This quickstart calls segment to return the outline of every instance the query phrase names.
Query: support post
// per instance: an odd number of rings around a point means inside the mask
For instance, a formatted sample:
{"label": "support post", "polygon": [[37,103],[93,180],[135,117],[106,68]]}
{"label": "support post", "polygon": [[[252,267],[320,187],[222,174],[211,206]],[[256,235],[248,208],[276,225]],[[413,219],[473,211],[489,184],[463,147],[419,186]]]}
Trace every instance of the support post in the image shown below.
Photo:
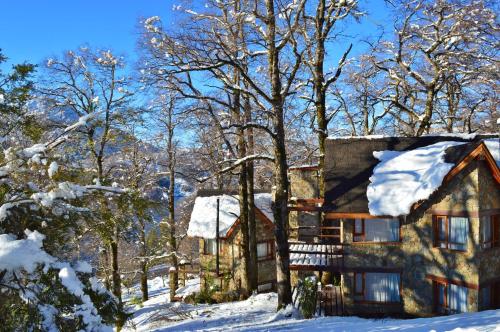
{"label": "support post", "polygon": [[216,226],[216,275],[218,278],[219,274],[219,217],[220,201],[218,197],[217,202],[217,207]]}

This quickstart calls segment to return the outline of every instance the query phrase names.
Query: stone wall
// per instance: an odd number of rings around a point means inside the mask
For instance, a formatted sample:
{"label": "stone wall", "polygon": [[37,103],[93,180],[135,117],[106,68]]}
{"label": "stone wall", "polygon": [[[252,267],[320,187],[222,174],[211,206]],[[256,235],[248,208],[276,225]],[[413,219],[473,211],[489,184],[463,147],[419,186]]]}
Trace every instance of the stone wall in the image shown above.
{"label": "stone wall", "polygon": [[[289,171],[291,203],[293,204],[293,199],[298,199],[317,198],[319,193],[318,180],[318,171],[314,168],[292,168]],[[290,226],[289,237],[292,240],[307,241],[309,242],[318,240],[318,236],[320,232],[319,226],[320,218],[318,212],[290,211],[289,216],[289,228]],[[311,228],[303,228],[299,230],[298,226],[302,226],[313,227]]]}
{"label": "stone wall", "polygon": [[[218,279],[215,274],[215,255],[204,255],[204,241],[200,238],[200,266],[202,278],[202,287],[208,286],[205,281],[212,279],[217,286],[223,291],[236,291],[240,290],[243,271],[241,258],[243,254],[241,243],[242,241],[242,234],[239,225],[228,239],[221,239],[222,246],[220,256],[220,271],[221,275]],[[275,284],[276,278],[276,270],[275,259],[272,259],[258,262],[258,283],[261,284],[271,282]],[[257,215],[256,219],[257,223],[257,242],[269,240],[274,240],[274,236],[273,229],[265,222]]]}
{"label": "stone wall", "polygon": [[[490,171],[484,163],[479,167],[479,180],[480,196],[479,203],[480,207],[481,223],[488,221],[491,215],[500,215],[500,185],[497,184],[493,178]],[[500,247],[492,248],[481,248],[478,249],[479,265],[479,282],[480,286],[487,285],[488,282],[495,280],[500,280]]]}
{"label": "stone wall", "polygon": [[317,169],[313,167],[309,168],[293,168],[289,169],[290,192],[290,196],[301,199],[302,198],[317,198],[319,194],[319,190],[318,181],[319,177]]}

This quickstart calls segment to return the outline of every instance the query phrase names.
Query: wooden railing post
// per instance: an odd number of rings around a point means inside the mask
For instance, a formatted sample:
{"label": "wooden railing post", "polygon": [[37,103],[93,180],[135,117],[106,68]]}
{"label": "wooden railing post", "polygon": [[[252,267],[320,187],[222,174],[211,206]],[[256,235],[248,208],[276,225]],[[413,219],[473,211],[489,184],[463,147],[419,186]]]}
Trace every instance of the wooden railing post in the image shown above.
{"label": "wooden railing post", "polygon": [[176,268],[172,266],[169,270],[169,278],[170,296],[170,302],[174,302],[175,300],[175,274],[178,272],[174,269]]}

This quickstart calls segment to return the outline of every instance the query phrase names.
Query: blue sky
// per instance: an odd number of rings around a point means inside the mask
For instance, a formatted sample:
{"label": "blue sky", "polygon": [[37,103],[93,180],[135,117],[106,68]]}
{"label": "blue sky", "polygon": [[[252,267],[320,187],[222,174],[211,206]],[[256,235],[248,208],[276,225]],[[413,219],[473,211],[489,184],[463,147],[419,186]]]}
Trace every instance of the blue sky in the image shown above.
{"label": "blue sky", "polygon": [[[171,6],[181,1],[163,0],[69,0],[1,0],[0,5],[0,47],[9,59],[8,65],[25,61],[37,63],[48,57],[61,54],[65,50],[74,49],[84,44],[96,47],[110,49],[123,54],[131,61],[135,60],[138,18],[156,15],[161,16],[164,23],[170,23],[175,16]],[[375,31],[375,24],[383,24],[386,11],[382,0],[360,1],[362,5],[371,15],[363,20],[362,25],[355,24],[349,29],[348,33],[360,36]],[[200,4],[197,0],[193,2]]]}
{"label": "blue sky", "polygon": [[160,0],[85,0],[1,0],[0,5],[0,47],[5,55],[10,58],[10,64],[25,61],[36,63],[49,56],[61,54],[63,50],[73,49],[85,43],[95,47],[109,48],[133,57],[137,38],[137,26],[139,18],[155,15],[160,15],[167,22],[172,12],[172,1]]}

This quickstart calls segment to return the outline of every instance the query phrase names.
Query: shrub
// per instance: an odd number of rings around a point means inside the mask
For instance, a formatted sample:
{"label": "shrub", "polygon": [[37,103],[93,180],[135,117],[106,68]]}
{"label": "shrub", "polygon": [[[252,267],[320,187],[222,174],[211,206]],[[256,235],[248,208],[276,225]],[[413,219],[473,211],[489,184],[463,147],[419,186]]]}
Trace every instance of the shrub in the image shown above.
{"label": "shrub", "polygon": [[129,300],[130,304],[135,305],[140,305],[138,306],[143,307],[143,305],[142,298],[137,296],[133,297]]}
{"label": "shrub", "polygon": [[313,317],[316,311],[317,305],[317,280],[315,276],[310,276],[312,277],[307,277],[299,283],[298,287],[298,291],[299,301],[300,310],[304,318],[308,319]]}

